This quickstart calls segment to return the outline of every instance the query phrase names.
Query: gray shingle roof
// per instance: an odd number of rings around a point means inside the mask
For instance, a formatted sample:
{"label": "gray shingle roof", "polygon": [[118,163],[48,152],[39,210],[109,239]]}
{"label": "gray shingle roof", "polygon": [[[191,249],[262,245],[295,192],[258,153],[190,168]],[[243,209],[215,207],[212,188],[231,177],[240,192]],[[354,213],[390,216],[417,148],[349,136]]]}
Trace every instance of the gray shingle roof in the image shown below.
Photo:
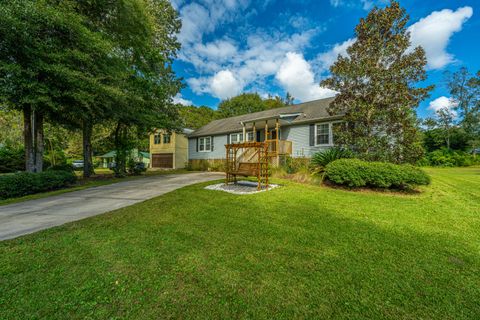
{"label": "gray shingle roof", "polygon": [[196,137],[201,136],[221,134],[233,132],[238,132],[242,130],[242,126],[241,122],[251,121],[257,119],[262,119],[279,116],[283,114],[302,113],[302,114],[295,117],[290,123],[295,124],[310,122],[325,118],[330,118],[327,108],[334,99],[333,97],[303,103],[285,107],[257,112],[213,121],[191,133],[188,137]]}

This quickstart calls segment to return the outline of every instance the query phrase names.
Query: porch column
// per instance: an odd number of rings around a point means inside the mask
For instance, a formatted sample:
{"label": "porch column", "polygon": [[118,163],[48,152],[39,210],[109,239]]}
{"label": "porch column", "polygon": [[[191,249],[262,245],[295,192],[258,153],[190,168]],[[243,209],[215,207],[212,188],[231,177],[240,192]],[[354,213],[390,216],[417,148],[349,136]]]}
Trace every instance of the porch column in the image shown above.
{"label": "porch column", "polygon": [[246,142],[247,138],[246,140],[246,128],[245,123],[242,122],[243,129],[242,127],[243,133],[242,131],[243,135],[243,141],[241,142]]}
{"label": "porch column", "polygon": [[265,123],[265,136],[264,140],[265,142],[268,138],[268,120],[266,120]]}
{"label": "porch column", "polygon": [[279,145],[279,119],[276,119],[276,124],[275,128],[276,132],[276,163],[277,167],[278,167],[280,163],[279,158],[280,160]]}

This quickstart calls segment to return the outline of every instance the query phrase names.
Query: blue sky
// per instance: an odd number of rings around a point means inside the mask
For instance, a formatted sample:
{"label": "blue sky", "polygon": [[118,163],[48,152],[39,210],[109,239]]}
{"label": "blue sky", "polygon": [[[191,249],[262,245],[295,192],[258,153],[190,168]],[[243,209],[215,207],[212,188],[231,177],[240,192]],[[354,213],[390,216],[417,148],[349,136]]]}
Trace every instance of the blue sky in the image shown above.
{"label": "blue sky", "polygon": [[[269,94],[284,96],[288,90],[300,102],[331,96],[333,92],[319,86],[319,82],[328,75],[328,68],[335,60],[338,54],[344,54],[347,47],[354,42],[354,29],[360,18],[365,16],[374,5],[385,6],[387,0],[268,0],[264,1],[248,0],[204,0],[194,1],[172,0],[172,4],[179,11],[183,26],[178,37],[183,46],[173,67],[177,74],[184,79],[186,86],[174,100],[183,104],[205,105],[215,108],[221,100],[245,92],[257,92],[264,97]],[[425,84],[435,84],[436,88],[428,99],[421,104],[418,110],[419,117],[430,116],[436,108],[449,107],[449,95],[444,83],[444,72],[448,70],[454,71],[464,65],[471,71],[480,70],[480,43],[479,39],[480,25],[480,0],[421,0],[405,0],[400,2],[410,16],[411,41],[415,45],[422,45],[426,51],[428,62],[427,70],[428,78]]]}

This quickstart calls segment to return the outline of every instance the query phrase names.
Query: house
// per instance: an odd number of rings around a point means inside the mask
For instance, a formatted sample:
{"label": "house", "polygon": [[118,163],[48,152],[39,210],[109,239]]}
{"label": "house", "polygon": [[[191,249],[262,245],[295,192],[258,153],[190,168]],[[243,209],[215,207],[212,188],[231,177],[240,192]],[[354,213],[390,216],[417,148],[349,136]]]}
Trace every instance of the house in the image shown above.
{"label": "house", "polygon": [[[146,168],[148,168],[150,164],[150,154],[146,152],[138,151],[138,149],[132,149],[129,153],[127,162],[129,159],[133,159],[136,162],[142,162],[144,163]],[[114,150],[102,155],[97,157],[100,161],[99,167],[102,168],[107,168],[111,169],[111,168],[115,167],[115,163],[116,151]]]}
{"label": "house", "polygon": [[194,131],[190,129],[183,129],[181,133],[175,132],[169,132],[162,129],[157,129],[150,136],[150,144],[151,168],[173,169],[184,168],[188,161],[188,142],[187,135]]}
{"label": "house", "polygon": [[334,145],[333,126],[340,124],[341,116],[330,116],[328,112],[328,106],[335,98],[327,98],[285,107],[217,120],[211,122],[195,131],[188,136],[189,161],[192,167],[202,167],[202,163],[207,162],[211,164],[217,162],[223,162],[226,157],[226,144],[237,143],[248,141],[269,142],[269,151],[272,155],[273,163],[278,165],[281,157],[287,155],[294,157],[310,157],[315,153]]}

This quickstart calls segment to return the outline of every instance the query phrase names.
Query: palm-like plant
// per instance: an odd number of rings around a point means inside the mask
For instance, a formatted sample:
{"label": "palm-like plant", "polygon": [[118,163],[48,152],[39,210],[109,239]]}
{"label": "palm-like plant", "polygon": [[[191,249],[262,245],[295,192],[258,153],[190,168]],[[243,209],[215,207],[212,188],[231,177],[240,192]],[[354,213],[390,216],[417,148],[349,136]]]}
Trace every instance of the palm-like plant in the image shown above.
{"label": "palm-like plant", "polygon": [[345,158],[353,158],[354,156],[353,152],[347,149],[337,148],[329,148],[331,149],[324,150],[320,152],[315,153],[311,160],[311,164],[315,167],[319,168],[317,167],[323,168],[329,163],[335,160]]}

